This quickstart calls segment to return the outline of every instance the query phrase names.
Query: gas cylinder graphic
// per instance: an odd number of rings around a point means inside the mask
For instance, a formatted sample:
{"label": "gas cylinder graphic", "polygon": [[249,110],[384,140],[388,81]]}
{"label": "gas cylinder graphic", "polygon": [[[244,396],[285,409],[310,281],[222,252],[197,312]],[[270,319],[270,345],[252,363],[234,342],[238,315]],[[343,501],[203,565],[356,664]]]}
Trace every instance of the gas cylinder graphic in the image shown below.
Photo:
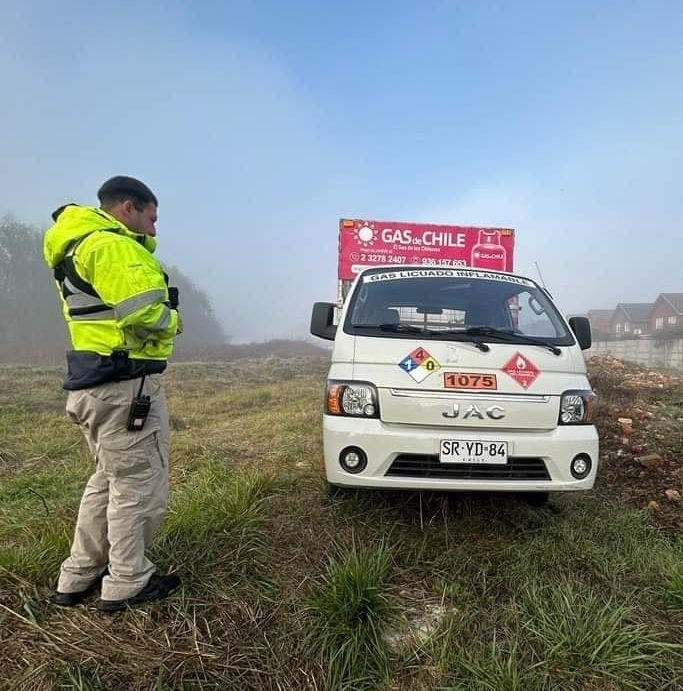
{"label": "gas cylinder graphic", "polygon": [[493,270],[506,270],[506,249],[501,244],[499,230],[487,230],[481,229],[479,231],[477,244],[472,248],[471,259],[471,267]]}

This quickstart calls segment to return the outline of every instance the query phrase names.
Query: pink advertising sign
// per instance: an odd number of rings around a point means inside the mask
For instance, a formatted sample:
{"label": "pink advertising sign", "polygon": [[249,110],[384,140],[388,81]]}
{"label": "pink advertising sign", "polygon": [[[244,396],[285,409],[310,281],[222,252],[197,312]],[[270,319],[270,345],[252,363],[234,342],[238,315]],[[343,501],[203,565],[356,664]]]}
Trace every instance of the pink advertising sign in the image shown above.
{"label": "pink advertising sign", "polygon": [[370,266],[380,266],[384,264],[419,264],[427,266],[468,266],[493,270],[513,271],[514,229],[445,225],[353,219],[341,219],[339,227],[339,280],[353,280],[358,272]]}

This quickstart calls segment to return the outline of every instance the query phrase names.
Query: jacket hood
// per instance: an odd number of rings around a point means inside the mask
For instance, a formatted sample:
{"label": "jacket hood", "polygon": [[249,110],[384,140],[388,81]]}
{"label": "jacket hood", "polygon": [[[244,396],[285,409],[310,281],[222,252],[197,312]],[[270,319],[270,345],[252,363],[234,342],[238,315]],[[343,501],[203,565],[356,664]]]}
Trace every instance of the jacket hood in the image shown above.
{"label": "jacket hood", "polygon": [[43,245],[43,251],[45,259],[48,265],[53,268],[61,261],[72,244],[94,231],[104,230],[117,233],[131,238],[143,245],[148,251],[153,252],[156,248],[156,239],[149,235],[134,233],[128,229],[125,225],[103,210],[93,207],[86,207],[73,204],[68,204],[54,211],[52,217],[55,222],[45,233]]}

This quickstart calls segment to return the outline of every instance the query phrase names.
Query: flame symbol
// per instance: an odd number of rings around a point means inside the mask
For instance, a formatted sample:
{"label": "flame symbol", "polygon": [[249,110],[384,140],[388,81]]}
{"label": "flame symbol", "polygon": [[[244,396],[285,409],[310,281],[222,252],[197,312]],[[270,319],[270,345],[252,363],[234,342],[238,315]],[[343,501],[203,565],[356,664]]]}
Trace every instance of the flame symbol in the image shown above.
{"label": "flame symbol", "polygon": [[525,369],[526,367],[526,362],[523,357],[519,356],[516,363],[517,369]]}

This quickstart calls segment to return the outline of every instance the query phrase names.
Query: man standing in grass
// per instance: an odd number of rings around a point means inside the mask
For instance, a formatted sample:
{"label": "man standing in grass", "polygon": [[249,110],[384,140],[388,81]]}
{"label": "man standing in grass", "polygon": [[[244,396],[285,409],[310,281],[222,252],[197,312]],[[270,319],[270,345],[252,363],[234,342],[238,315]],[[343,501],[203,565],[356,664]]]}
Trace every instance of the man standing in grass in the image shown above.
{"label": "man standing in grass", "polygon": [[70,555],[62,564],[54,602],[69,607],[80,603],[102,583],[97,609],[109,612],[167,597],[181,582],[175,574],[160,575],[145,553],[167,509],[169,490],[169,424],[165,396],[159,380],[173,349],[173,339],[181,329],[176,289],[168,288],[166,275],[153,255],[156,245],[157,198],[145,184],[133,178],[118,175],[105,182],[98,192],[99,208],[69,204],[53,212],[54,223],[44,236],[44,257],[55,273],[72,347],[67,354],[67,376],[63,386],[68,392],[66,410],[70,419],[81,427],[95,460],[95,468],[83,493]]}

